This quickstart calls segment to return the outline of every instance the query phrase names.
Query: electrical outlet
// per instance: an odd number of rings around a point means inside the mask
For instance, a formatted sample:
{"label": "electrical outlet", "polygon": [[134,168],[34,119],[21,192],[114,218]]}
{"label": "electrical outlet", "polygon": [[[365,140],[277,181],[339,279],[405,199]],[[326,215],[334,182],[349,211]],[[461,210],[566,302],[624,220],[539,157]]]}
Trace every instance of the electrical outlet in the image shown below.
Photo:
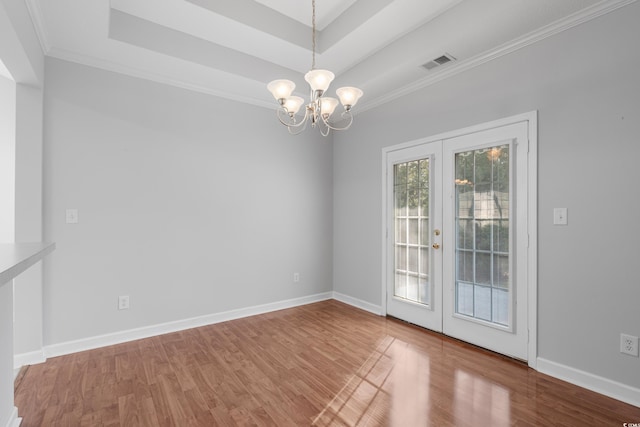
{"label": "electrical outlet", "polygon": [[294,283],[296,283],[300,282],[300,274],[298,273],[293,273],[293,279]]}
{"label": "electrical outlet", "polygon": [[638,342],[638,337],[625,334],[620,334],[620,352],[626,354],[637,357],[639,356]]}
{"label": "electrical outlet", "polygon": [[130,305],[130,303],[129,296],[119,296],[118,299],[118,309],[120,310],[124,310],[129,309]]}

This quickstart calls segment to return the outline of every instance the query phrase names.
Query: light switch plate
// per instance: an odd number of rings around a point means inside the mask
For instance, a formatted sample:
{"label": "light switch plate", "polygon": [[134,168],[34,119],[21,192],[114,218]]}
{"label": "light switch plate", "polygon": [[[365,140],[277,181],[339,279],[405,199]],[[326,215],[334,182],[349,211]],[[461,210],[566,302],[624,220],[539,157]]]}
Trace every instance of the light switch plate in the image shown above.
{"label": "light switch plate", "polygon": [[78,223],[78,210],[76,209],[66,209],[66,223],[69,224],[74,224]]}
{"label": "light switch plate", "polygon": [[567,208],[554,208],[554,217],[553,224],[556,225],[567,225],[568,223],[567,212]]}

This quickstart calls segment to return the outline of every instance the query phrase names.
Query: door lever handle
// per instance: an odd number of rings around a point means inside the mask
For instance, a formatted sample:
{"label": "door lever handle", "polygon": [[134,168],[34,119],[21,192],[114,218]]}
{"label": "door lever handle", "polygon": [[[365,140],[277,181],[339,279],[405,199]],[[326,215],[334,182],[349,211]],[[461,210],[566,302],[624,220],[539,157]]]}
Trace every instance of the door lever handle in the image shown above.
{"label": "door lever handle", "polygon": [[435,249],[439,249],[440,247],[441,246],[437,243],[435,243],[431,246]]}

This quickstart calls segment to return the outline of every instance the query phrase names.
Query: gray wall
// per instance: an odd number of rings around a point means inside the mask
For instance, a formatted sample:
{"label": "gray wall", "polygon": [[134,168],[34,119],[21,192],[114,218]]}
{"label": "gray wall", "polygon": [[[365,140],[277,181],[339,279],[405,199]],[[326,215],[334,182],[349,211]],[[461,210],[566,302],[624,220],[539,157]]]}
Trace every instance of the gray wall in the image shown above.
{"label": "gray wall", "polygon": [[[47,59],[45,101],[45,238],[57,242],[57,249],[45,265],[45,345],[58,343],[330,291],[332,287],[332,144],[314,133],[293,137],[276,121],[275,112],[54,59]],[[79,223],[74,225],[64,223],[67,207],[79,210]],[[117,295],[130,295],[131,309],[117,311]],[[301,282],[293,284],[293,272],[300,272]]]}
{"label": "gray wall", "polygon": [[[640,359],[619,354],[619,333],[640,334],[640,282],[636,266],[640,257],[640,223],[637,218],[640,207],[637,174],[640,155],[640,51],[637,44],[640,39],[640,3],[636,3],[506,56],[357,116],[353,128],[347,133],[336,135],[334,149],[334,290],[374,304],[381,304],[381,148],[533,110],[539,110],[538,216],[539,250],[538,353],[542,358],[636,387],[640,387]],[[562,227],[552,225],[552,207],[569,207],[569,226]]]}
{"label": "gray wall", "polygon": [[[24,84],[16,84],[16,138],[15,175],[16,194],[15,207],[15,242],[38,242],[43,241],[43,88]],[[43,274],[42,263],[38,263],[14,279],[15,295],[14,354],[36,353],[31,362],[45,360],[42,353],[43,341]],[[17,361],[19,366],[23,362]]]}

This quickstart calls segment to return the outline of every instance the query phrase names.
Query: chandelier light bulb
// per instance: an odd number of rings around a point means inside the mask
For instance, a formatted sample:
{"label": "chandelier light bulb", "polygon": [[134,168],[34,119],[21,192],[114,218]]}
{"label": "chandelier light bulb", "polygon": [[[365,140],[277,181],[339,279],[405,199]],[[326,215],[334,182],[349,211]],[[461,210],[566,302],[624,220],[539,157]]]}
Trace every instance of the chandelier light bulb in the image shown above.
{"label": "chandelier light bulb", "polygon": [[297,114],[304,102],[304,99],[300,97],[296,96],[292,96],[288,98],[287,98],[283,106],[289,114],[291,118],[292,117],[296,114]]}
{"label": "chandelier light bulb", "polygon": [[315,69],[306,73],[305,79],[309,84],[313,92],[321,91],[324,92],[326,91],[333,80],[335,76],[331,71],[319,69]]}
{"label": "chandelier light bulb", "polygon": [[323,97],[319,99],[320,103],[320,112],[325,119],[332,115],[334,111],[338,104],[338,100],[334,98],[330,97]]}
{"label": "chandelier light bulb", "polygon": [[295,88],[295,83],[289,80],[281,79],[272,81],[267,85],[267,89],[271,92],[275,99],[281,103],[285,102],[280,100],[285,100],[290,97],[292,93]]}
{"label": "chandelier light bulb", "polygon": [[340,99],[341,103],[347,111],[351,109],[358,102],[359,98],[363,95],[363,91],[357,88],[353,87],[341,87],[336,90],[336,93]]}

